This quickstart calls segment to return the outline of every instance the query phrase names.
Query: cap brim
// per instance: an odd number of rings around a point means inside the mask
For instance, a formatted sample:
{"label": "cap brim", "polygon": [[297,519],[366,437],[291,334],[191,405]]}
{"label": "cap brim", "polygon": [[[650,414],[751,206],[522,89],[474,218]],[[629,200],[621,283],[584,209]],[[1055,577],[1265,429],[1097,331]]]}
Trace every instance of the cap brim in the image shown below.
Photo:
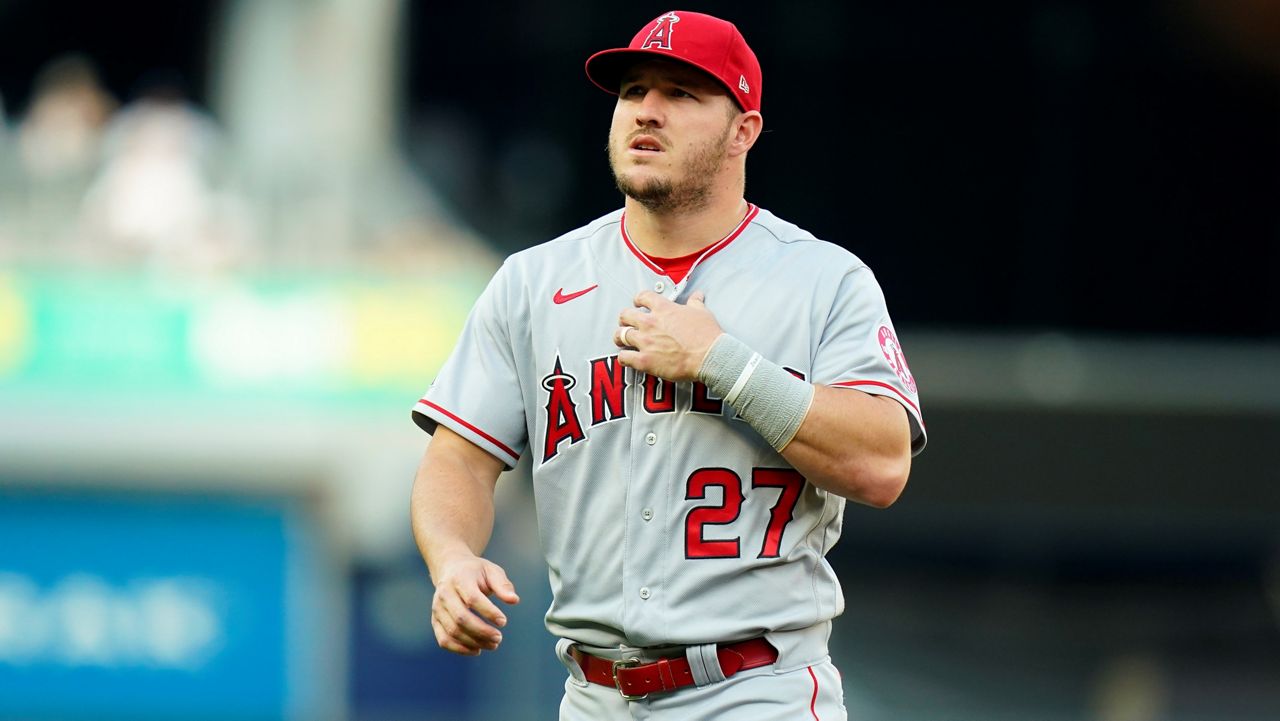
{"label": "cap brim", "polygon": [[624,74],[630,67],[638,62],[649,59],[660,59],[680,63],[700,70],[708,75],[712,80],[725,89],[728,95],[741,107],[741,102],[730,87],[725,84],[713,71],[702,65],[671,54],[666,52],[625,48],[599,51],[588,58],[585,65],[586,74],[592,82],[603,90],[615,95],[619,94]]}

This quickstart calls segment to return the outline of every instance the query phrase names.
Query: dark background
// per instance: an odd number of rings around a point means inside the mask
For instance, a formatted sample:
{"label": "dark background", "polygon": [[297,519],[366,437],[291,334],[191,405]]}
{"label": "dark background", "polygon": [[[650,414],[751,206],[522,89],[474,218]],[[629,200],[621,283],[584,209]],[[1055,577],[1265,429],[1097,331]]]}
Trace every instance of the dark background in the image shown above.
{"label": "dark background", "polygon": [[[900,323],[966,328],[1063,329],[1110,333],[1260,338],[1280,335],[1280,292],[1273,280],[1280,250],[1280,13],[1263,1],[1182,2],[701,3],[697,9],[733,18],[763,63],[766,133],[751,155],[747,196],[824,238],[851,248],[876,269]],[[581,63],[594,50],[625,44],[638,27],[668,7],[505,2],[476,4],[407,3],[403,42],[407,65],[402,136],[422,169],[467,220],[509,252],[548,239],[618,206],[602,152],[612,103],[584,78]],[[40,66],[65,51],[80,51],[95,60],[110,91],[125,100],[158,73],[181,76],[193,98],[206,103],[210,27],[220,18],[221,2],[0,2],[0,92],[11,115],[20,114]],[[520,191],[542,182],[536,163],[512,177],[500,161],[524,134],[553,143],[564,155],[560,193],[532,202]],[[478,161],[450,169],[431,155],[428,134],[443,112],[465,128]]]}

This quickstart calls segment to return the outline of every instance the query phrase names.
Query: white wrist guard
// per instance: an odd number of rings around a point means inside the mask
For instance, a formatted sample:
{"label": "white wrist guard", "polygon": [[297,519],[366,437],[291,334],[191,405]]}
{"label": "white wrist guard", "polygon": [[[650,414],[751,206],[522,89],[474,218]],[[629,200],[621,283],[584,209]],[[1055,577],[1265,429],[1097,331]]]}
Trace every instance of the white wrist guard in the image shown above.
{"label": "white wrist guard", "polygon": [[796,377],[776,364],[764,359],[739,340],[726,333],[718,337],[709,350],[698,373],[698,379],[731,406],[777,451],[781,452],[793,438],[810,408],[815,392],[813,385]]}

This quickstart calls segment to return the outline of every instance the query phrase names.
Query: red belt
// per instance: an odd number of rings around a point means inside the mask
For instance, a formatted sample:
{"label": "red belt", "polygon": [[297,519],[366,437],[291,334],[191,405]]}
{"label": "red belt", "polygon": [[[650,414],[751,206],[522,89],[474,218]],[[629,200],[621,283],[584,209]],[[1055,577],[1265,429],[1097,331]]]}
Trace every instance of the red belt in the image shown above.
{"label": "red belt", "polygon": [[[642,699],[649,694],[674,690],[695,684],[688,659],[684,656],[643,664],[636,659],[616,661],[587,654],[573,646],[571,653],[583,670],[586,680],[601,685],[615,688],[628,700]],[[717,647],[717,654],[723,675],[728,679],[739,671],[773,664],[778,658],[777,650],[762,637]]]}

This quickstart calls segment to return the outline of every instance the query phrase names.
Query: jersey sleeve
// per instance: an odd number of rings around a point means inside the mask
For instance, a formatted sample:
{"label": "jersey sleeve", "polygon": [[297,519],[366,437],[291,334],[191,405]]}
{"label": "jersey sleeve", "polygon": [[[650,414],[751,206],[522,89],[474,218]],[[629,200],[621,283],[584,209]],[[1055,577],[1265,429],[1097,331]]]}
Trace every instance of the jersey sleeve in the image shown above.
{"label": "jersey sleeve", "polygon": [[425,432],[434,433],[438,425],[444,425],[501,460],[509,470],[516,465],[526,443],[527,434],[522,394],[509,325],[516,295],[510,264],[503,264],[472,309],[455,348],[426,393],[413,407],[412,418]]}
{"label": "jersey sleeve", "polygon": [[812,382],[833,387],[856,389],[870,394],[891,397],[906,407],[910,421],[912,455],[918,454],[925,446],[927,438],[917,387],[888,312],[883,293],[870,269],[863,265],[846,273],[840,283],[814,358]]}

